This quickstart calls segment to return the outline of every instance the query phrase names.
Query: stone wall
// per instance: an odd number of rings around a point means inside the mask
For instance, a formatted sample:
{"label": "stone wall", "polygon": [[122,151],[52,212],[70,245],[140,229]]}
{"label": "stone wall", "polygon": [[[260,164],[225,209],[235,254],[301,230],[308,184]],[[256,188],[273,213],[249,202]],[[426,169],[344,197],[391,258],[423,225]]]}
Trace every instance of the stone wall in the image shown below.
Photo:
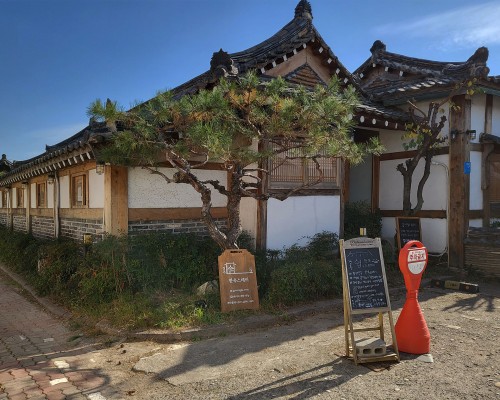
{"label": "stone wall", "polygon": [[83,233],[88,233],[93,234],[94,240],[102,238],[103,230],[103,224],[102,220],[73,219],[61,219],[60,224],[60,236],[70,238],[79,241],[83,241]]}
{"label": "stone wall", "polygon": [[26,216],[24,215],[14,215],[13,218],[13,227],[14,231],[16,231],[26,233],[27,231]]}
{"label": "stone wall", "polygon": [[8,215],[5,211],[5,213],[0,212],[0,225],[6,227],[8,223]]}
{"label": "stone wall", "polygon": [[31,231],[33,236],[37,238],[44,239],[53,239],[55,235],[55,231],[54,222],[53,218],[47,217],[33,216],[31,219]]}
{"label": "stone wall", "polygon": [[[194,219],[192,220],[177,220],[155,221],[145,221],[129,222],[129,234],[134,235],[144,233],[162,232],[173,233],[194,233],[203,236],[210,236],[207,228],[203,221],[198,219]],[[227,219],[216,219],[216,224],[223,229],[227,226]]]}

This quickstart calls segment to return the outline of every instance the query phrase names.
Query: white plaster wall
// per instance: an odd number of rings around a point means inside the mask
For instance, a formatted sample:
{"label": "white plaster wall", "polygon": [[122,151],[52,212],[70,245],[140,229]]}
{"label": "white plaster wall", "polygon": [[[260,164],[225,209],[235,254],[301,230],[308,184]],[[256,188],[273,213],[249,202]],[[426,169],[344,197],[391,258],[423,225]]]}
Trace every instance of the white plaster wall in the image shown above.
{"label": "white plaster wall", "polygon": [[405,131],[397,131],[381,130],[379,133],[379,137],[381,142],[385,149],[385,153],[399,152],[404,151],[402,137]]}
{"label": "white plaster wall", "polygon": [[[138,168],[129,168],[128,175],[128,204],[129,208],[177,208],[202,207],[202,202],[200,196],[190,185],[186,184],[167,183],[161,176],[152,174],[146,170]],[[205,170],[196,170],[195,174],[203,180],[208,179],[219,180],[221,184],[227,185],[227,174],[225,171]],[[226,206],[226,197],[213,190],[212,203],[213,207],[222,207]],[[172,176],[175,170],[171,168],[160,168],[160,171],[164,173],[168,176]]]}
{"label": "white plaster wall", "polygon": [[30,200],[31,200],[30,203],[31,208],[36,208],[36,183],[32,183],[30,186],[30,193],[31,191]]}
{"label": "white plaster wall", "polygon": [[[381,130],[379,134],[380,140],[385,148],[385,153],[388,153],[405,151],[403,144],[404,142],[408,142],[409,140],[402,141],[402,137],[404,133],[405,126],[400,126],[398,131],[388,130]],[[442,130],[443,135],[447,136],[449,131],[449,107],[447,103],[441,107],[443,112],[438,114],[438,120],[442,115],[446,116],[447,120]],[[420,102],[415,104],[424,111],[427,112],[428,108],[428,102]],[[401,107],[402,111],[407,111],[409,107]]]}
{"label": "white plaster wall", "polygon": [[481,152],[470,152],[471,171],[470,178],[470,199],[469,210],[482,210],[483,206],[483,192],[481,188],[481,162],[482,156]]}
{"label": "white plaster wall", "polygon": [[471,140],[472,143],[478,143],[480,134],[484,131],[485,113],[486,101],[486,94],[477,94],[472,97],[471,104],[471,129],[476,131],[476,138]]}
{"label": "white plaster wall", "polygon": [[312,236],[323,231],[328,231],[339,233],[340,225],[340,196],[300,196],[296,197],[292,197],[282,202],[271,198],[268,202],[267,229],[267,245],[268,249],[281,249],[292,245],[296,243],[303,244],[308,240],[304,237]]}
{"label": "white plaster wall", "polygon": [[70,208],[70,177],[67,175],[59,178],[59,184],[60,208]]}
{"label": "white plaster wall", "polygon": [[[447,247],[447,221],[444,219],[431,219],[421,218],[422,243],[428,248],[429,253],[442,253],[446,251]],[[388,240],[396,249],[397,243],[394,242],[396,231],[396,218],[382,218],[382,230],[381,234],[382,238]]]}
{"label": "white plaster wall", "polygon": [[12,196],[12,202],[11,207],[13,208],[17,208],[17,190],[16,188],[12,188],[11,190]]}
{"label": "white plaster wall", "polygon": [[469,220],[469,227],[479,228],[483,227],[483,223],[482,219],[475,219],[473,220]]}
{"label": "white plaster wall", "polygon": [[98,175],[95,170],[89,170],[89,208],[104,208],[104,174]]}
{"label": "white plaster wall", "polygon": [[258,203],[256,199],[250,198],[242,198],[240,205],[240,215],[242,228],[246,231],[255,239],[257,232],[257,213]]}
{"label": "white plaster wall", "polygon": [[54,184],[48,184],[48,182],[46,186],[47,192],[47,207],[49,208],[53,208],[54,206]]}
{"label": "white plaster wall", "polygon": [[[380,161],[380,189],[379,202],[381,210],[395,210],[402,209],[403,195],[403,178],[400,172],[396,170],[397,165],[405,160]],[[423,191],[424,202],[422,210],[446,210],[447,206],[448,190],[448,178],[446,169],[440,165],[432,165],[431,166],[431,172]],[[416,195],[419,180],[423,172],[424,161],[422,159],[414,173],[411,198],[412,205],[415,205],[417,200]],[[441,155],[433,157],[433,161],[448,165],[448,155]]]}
{"label": "white plaster wall", "polygon": [[493,96],[493,100],[492,121],[492,131],[491,133],[497,136],[500,136],[500,97],[496,96]]}

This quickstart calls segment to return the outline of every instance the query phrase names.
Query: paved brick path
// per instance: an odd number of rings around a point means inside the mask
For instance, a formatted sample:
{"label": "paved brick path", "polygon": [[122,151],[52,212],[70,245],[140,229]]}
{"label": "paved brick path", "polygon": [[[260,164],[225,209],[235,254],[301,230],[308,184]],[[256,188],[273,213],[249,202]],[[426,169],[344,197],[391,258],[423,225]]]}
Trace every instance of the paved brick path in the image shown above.
{"label": "paved brick path", "polygon": [[101,375],[99,369],[79,369],[79,358],[92,350],[70,340],[74,334],[64,327],[63,323],[45,312],[37,305],[30,302],[18,293],[19,289],[8,281],[4,275],[0,274],[0,400],[37,399],[82,399],[101,400],[106,399],[99,392],[108,382],[106,376]]}

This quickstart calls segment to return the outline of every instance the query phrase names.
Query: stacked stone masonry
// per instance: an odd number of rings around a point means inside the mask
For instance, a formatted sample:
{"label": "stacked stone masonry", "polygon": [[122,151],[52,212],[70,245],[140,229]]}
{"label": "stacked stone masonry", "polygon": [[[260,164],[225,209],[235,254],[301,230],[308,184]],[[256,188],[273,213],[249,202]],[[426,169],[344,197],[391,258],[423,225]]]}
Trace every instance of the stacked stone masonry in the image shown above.
{"label": "stacked stone masonry", "polygon": [[[129,234],[136,234],[156,232],[179,233],[193,233],[202,236],[210,236],[207,228],[203,221],[198,219],[192,220],[177,220],[155,221],[147,221],[129,222]],[[219,228],[224,229],[227,225],[227,219],[216,219],[216,223]]]}
{"label": "stacked stone masonry", "polygon": [[0,225],[3,226],[7,226],[8,222],[8,214],[6,213],[1,213],[0,211]]}
{"label": "stacked stone masonry", "polygon": [[54,238],[55,233],[55,229],[54,222],[53,218],[45,217],[33,216],[31,220],[31,227],[32,235],[37,238],[44,239],[50,239]]}
{"label": "stacked stone masonry", "polygon": [[93,234],[94,240],[102,238],[103,232],[103,225],[102,220],[73,219],[72,219],[61,219],[60,224],[60,236],[70,238],[78,241],[82,241],[83,235],[85,233]]}
{"label": "stacked stone masonry", "polygon": [[26,215],[14,215],[13,218],[13,227],[14,231],[26,233],[27,231]]}

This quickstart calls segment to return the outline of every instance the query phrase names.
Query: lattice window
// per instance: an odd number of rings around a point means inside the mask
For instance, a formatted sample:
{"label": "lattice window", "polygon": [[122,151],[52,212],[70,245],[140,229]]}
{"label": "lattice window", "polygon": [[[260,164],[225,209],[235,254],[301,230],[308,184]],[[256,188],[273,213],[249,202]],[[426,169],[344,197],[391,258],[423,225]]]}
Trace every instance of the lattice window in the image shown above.
{"label": "lattice window", "polygon": [[[316,167],[314,161],[305,159],[297,158],[304,155],[304,150],[300,148],[285,150],[270,161],[270,180],[272,188],[287,188],[294,187],[314,182],[319,178],[320,174]],[[323,172],[323,181],[316,186],[319,188],[338,188],[339,159],[333,157],[317,158],[317,160]],[[273,143],[273,151],[279,150],[279,145]],[[327,153],[323,151],[319,155],[324,155]]]}

